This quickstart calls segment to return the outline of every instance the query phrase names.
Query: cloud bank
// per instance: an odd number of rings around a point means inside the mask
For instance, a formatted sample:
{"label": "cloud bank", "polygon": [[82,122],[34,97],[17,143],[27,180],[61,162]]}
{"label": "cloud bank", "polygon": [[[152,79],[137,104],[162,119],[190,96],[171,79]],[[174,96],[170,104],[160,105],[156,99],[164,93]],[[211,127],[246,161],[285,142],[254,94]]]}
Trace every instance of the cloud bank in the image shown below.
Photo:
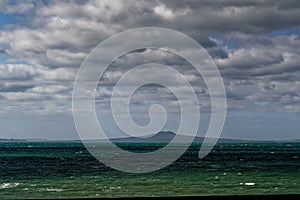
{"label": "cloud bank", "polygon": [[[71,114],[71,98],[73,83],[77,70],[88,53],[99,43],[113,34],[132,28],[151,26],[156,26],[168,28],[183,32],[196,40],[205,48],[216,63],[222,75],[227,93],[229,110],[238,111],[257,111],[300,112],[300,3],[296,0],[279,1],[267,0],[247,0],[243,1],[233,0],[226,1],[208,0],[169,1],[165,0],[147,1],[134,1],[130,0],[120,1],[101,0],[75,1],[12,1],[5,0],[0,2],[0,12],[13,19],[4,24],[0,30],[0,97],[1,113],[30,113],[43,114],[64,113]],[[181,72],[191,83],[196,91],[203,110],[209,109],[209,95],[202,79],[185,60],[175,55],[156,49],[145,49],[132,52],[117,59],[101,79],[97,93],[97,102],[101,103],[99,107],[99,112],[105,112],[113,86],[124,72],[134,66],[149,62],[157,62],[169,65]],[[144,112],[144,108],[156,101],[164,103],[170,107],[171,111],[177,112],[179,108],[173,110],[174,96],[167,90],[149,86],[137,93],[135,100],[135,108]],[[160,71],[151,74],[159,78],[169,78]],[[178,84],[174,80],[170,79],[170,83]],[[149,92],[153,94],[149,99]]]}

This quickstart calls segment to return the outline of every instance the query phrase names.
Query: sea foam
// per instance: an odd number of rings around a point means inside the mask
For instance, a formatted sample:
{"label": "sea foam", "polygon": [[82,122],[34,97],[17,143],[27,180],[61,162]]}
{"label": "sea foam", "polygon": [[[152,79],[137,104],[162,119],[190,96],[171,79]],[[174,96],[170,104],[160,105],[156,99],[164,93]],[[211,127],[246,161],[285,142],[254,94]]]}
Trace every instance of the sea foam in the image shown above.
{"label": "sea foam", "polygon": [[5,189],[15,187],[19,185],[21,183],[2,183],[4,184],[0,184],[0,189]]}

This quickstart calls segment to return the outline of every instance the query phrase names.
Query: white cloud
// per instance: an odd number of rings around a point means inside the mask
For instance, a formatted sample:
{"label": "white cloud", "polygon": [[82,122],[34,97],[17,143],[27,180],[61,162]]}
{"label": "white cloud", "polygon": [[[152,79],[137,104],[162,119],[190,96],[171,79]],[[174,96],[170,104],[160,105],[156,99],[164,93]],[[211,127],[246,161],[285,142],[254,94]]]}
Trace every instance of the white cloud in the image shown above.
{"label": "white cloud", "polygon": [[[256,108],[262,109],[263,100],[274,101],[274,107],[290,110],[297,110],[300,106],[296,93],[298,85],[293,83],[300,78],[299,66],[300,62],[300,45],[299,34],[274,36],[267,37],[263,34],[279,29],[292,29],[300,25],[300,19],[299,4],[293,5],[266,0],[263,6],[260,2],[254,1],[240,2],[232,1],[225,3],[218,1],[191,2],[175,1],[99,1],[93,0],[80,2],[62,1],[51,1],[46,4],[29,1],[17,1],[12,5],[6,0],[0,3],[0,11],[8,13],[24,13],[24,19],[18,19],[18,24],[2,29],[0,33],[0,49],[4,50],[7,62],[20,62],[29,64],[0,64],[0,91],[6,106],[22,99],[29,101],[36,102],[40,99],[48,98],[53,100],[50,107],[55,105],[59,107],[64,99],[69,99],[77,69],[85,57],[97,44],[113,34],[131,28],[147,26],[160,26],[184,32],[193,37],[206,47],[208,51],[216,54],[215,60],[223,76],[229,99],[233,105],[241,109]],[[106,72],[102,83],[106,86],[110,86],[115,83],[122,74],[131,67],[149,62],[158,61],[163,64],[172,66],[185,76],[187,80],[193,84],[199,96],[207,94],[201,78],[187,63],[166,52],[149,49],[143,52],[137,52],[123,56],[114,63],[116,67]],[[145,72],[153,76],[153,80],[163,79],[175,85],[180,85],[175,77],[170,77],[163,71],[153,73]],[[110,95],[110,90],[106,88],[98,93],[104,98]],[[143,76],[131,77],[128,83],[132,84]],[[167,93],[159,97],[171,100],[170,94]],[[223,37],[209,37],[217,33]],[[276,89],[269,87],[270,83],[274,83]],[[147,98],[146,91],[140,96]],[[228,48],[231,43],[235,48]],[[35,103],[38,108],[41,103]],[[68,100],[64,104],[71,104]],[[162,91],[153,91],[158,94]],[[195,52],[191,51],[190,56]]]}
{"label": "white cloud", "polygon": [[169,9],[164,5],[163,4],[155,7],[154,8],[154,12],[158,15],[163,17],[167,19],[171,19],[175,17],[175,16],[174,12],[170,9]]}
{"label": "white cloud", "polygon": [[36,75],[38,74],[36,68],[30,65],[22,64],[0,64],[0,79],[5,80],[9,79],[18,80],[24,80],[31,79]]}
{"label": "white cloud", "polygon": [[155,6],[153,10],[155,14],[164,18],[164,19],[171,20],[175,17],[182,17],[191,13],[191,9],[187,7],[188,8],[178,9],[174,11],[166,6],[167,5],[161,4],[156,6]]}
{"label": "white cloud", "polygon": [[59,68],[53,69],[41,68],[39,71],[40,75],[41,73],[40,79],[45,80],[60,81],[74,81],[77,69],[67,68]]}
{"label": "white cloud", "polygon": [[35,87],[28,91],[31,91],[37,93],[47,93],[52,94],[64,92],[68,90],[69,90],[69,88],[65,86],[57,85],[53,85],[49,86],[39,86]]}

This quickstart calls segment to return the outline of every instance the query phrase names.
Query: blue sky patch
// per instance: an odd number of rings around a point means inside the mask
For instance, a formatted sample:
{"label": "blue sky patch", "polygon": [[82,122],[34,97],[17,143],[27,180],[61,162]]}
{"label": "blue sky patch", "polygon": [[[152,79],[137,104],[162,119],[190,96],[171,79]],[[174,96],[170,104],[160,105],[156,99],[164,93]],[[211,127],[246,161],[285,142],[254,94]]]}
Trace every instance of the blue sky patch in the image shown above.
{"label": "blue sky patch", "polygon": [[224,46],[226,46],[229,50],[233,50],[238,48],[238,46],[231,41],[226,38],[225,38],[223,34],[215,34],[211,36],[211,38],[215,38],[214,39],[222,41]]}
{"label": "blue sky patch", "polygon": [[16,23],[16,16],[18,15],[14,14],[9,14],[1,13],[0,11],[0,28],[2,28],[6,25],[8,24],[12,24]]}
{"label": "blue sky patch", "polygon": [[280,36],[298,35],[300,31],[299,32],[299,28],[291,28],[291,29],[275,30],[270,33],[266,34],[264,34],[264,36],[270,38]]}

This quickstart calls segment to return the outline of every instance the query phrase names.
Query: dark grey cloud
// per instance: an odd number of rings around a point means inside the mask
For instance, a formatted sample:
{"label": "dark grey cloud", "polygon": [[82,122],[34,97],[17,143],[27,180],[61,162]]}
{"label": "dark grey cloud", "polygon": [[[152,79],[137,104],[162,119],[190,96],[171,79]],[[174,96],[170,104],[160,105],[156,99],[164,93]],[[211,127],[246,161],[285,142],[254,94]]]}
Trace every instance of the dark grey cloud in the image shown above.
{"label": "dark grey cloud", "polygon": [[7,53],[7,51],[3,49],[0,49],[0,54],[2,54],[6,55]]}
{"label": "dark grey cloud", "polygon": [[251,33],[268,32],[275,29],[282,29],[293,26],[298,26],[299,9],[300,7],[297,1],[290,2],[280,1],[217,1],[183,1],[179,2],[175,1],[162,1],[171,10],[176,10],[182,8],[190,8],[190,12],[187,16],[178,18],[178,24],[182,24],[182,28],[186,27],[190,27],[190,29],[207,30],[220,32],[233,31],[237,31],[247,33]]}

